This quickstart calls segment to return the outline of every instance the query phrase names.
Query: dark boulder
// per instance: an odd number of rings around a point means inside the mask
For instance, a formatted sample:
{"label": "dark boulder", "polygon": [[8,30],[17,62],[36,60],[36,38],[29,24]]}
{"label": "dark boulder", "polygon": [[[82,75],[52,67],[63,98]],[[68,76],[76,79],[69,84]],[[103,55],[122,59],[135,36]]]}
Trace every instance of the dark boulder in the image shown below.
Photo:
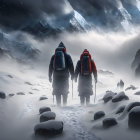
{"label": "dark boulder", "polygon": [[119,102],[123,100],[129,100],[128,96],[126,96],[124,92],[121,92],[119,93],[115,96],[112,98],[112,102]]}
{"label": "dark boulder", "polygon": [[45,96],[42,96],[42,98],[41,96],[39,100],[42,101],[40,100],[44,100],[49,99]]}
{"label": "dark boulder", "polygon": [[39,110],[40,115],[41,114],[45,112],[51,111],[51,108],[49,107],[41,107]]}
{"label": "dark boulder", "polygon": [[140,129],[140,106],[136,106],[138,107],[134,107],[133,110],[132,108],[129,114],[128,120],[128,124],[129,128],[136,129]]}
{"label": "dark boulder", "polygon": [[103,98],[104,102],[105,103],[106,103],[112,99],[112,98],[117,94],[111,91],[106,91],[106,93]]}
{"label": "dark boulder", "polygon": [[119,114],[123,112],[125,108],[125,104],[124,106],[121,106],[117,109],[116,114]]}
{"label": "dark boulder", "polygon": [[49,112],[45,112],[41,114],[40,118],[40,122],[44,122],[50,120],[55,120],[56,114],[54,112],[48,111]]}
{"label": "dark boulder", "polygon": [[36,135],[40,135],[53,136],[60,134],[63,132],[63,122],[62,121],[58,121],[50,120],[51,121],[44,122],[36,125],[34,129]]}
{"label": "dark boulder", "polygon": [[98,111],[100,112],[96,112],[94,115],[94,120],[100,119],[101,118],[105,116],[105,113],[102,111]]}
{"label": "dark boulder", "polygon": [[26,94],[22,92],[18,92],[17,95],[24,95]]}
{"label": "dark boulder", "polygon": [[109,128],[118,124],[115,118],[107,118],[103,120],[103,127],[105,128]]}
{"label": "dark boulder", "polygon": [[130,112],[132,108],[137,107],[135,106],[140,106],[140,102],[134,102],[130,103],[127,107],[127,112]]}
{"label": "dark boulder", "polygon": [[0,97],[1,99],[5,99],[6,98],[6,94],[4,92],[0,91]]}
{"label": "dark boulder", "polygon": [[15,95],[15,94],[12,93],[8,95],[11,97]]}
{"label": "dark boulder", "polygon": [[140,62],[135,71],[135,76],[138,78],[140,78]]}
{"label": "dark boulder", "polygon": [[134,94],[136,95],[140,95],[140,91],[139,91]]}
{"label": "dark boulder", "polygon": [[130,90],[136,90],[138,88],[133,85],[131,85],[125,89],[125,91]]}
{"label": "dark boulder", "polygon": [[135,58],[131,66],[134,70],[140,63],[140,48],[136,53]]}

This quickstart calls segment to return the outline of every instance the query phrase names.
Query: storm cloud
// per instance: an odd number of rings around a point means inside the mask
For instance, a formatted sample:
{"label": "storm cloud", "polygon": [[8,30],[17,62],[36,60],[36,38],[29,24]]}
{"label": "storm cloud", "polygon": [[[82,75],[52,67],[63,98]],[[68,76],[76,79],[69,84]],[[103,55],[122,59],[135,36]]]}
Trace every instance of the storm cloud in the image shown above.
{"label": "storm cloud", "polygon": [[68,7],[66,2],[64,1],[66,0],[58,0],[60,1],[54,0],[35,0],[37,1],[31,0],[0,0],[0,24],[7,27],[7,28],[11,28],[9,27],[16,29],[20,28],[30,22],[43,19],[43,15],[45,14],[46,18],[51,16],[54,17],[63,16],[69,12],[71,11],[70,7]]}

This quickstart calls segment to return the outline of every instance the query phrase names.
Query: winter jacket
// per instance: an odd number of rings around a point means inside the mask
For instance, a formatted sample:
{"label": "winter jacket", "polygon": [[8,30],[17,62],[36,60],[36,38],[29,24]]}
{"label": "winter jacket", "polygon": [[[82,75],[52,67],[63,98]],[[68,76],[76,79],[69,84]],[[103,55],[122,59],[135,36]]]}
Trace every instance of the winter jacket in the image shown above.
{"label": "winter jacket", "polygon": [[93,94],[93,92],[92,87],[93,89],[92,82],[92,73],[93,73],[95,79],[97,82],[97,71],[96,66],[93,60],[91,58],[91,70],[92,72],[90,75],[86,75],[86,76],[81,74],[81,60],[78,61],[76,66],[75,73],[75,78],[76,82],[79,74],[79,81],[78,86],[79,96],[88,96]]}
{"label": "winter jacket", "polygon": [[53,66],[55,57],[55,55],[52,56],[49,67],[49,76],[50,80],[53,74],[53,85],[52,83],[53,89],[53,94],[63,94],[61,95],[66,94],[68,94],[69,84],[69,76],[70,74],[73,79],[74,77],[74,69],[73,62],[70,55],[65,52],[64,54],[65,58],[66,67],[65,70],[61,71],[55,71]]}

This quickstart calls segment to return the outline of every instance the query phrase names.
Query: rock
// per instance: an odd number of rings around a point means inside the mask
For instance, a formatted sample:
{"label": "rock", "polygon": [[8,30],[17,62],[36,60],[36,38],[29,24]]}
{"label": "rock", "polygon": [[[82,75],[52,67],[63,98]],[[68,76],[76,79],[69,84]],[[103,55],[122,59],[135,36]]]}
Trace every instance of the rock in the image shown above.
{"label": "rock", "polygon": [[29,82],[25,82],[25,84],[29,85],[33,85]]}
{"label": "rock", "polygon": [[131,85],[125,89],[125,91],[130,90],[136,90],[138,88],[133,85]]}
{"label": "rock", "polygon": [[100,112],[96,112],[94,115],[94,120],[100,119],[101,118],[105,116],[105,113],[102,111],[98,111]]}
{"label": "rock", "polygon": [[126,96],[124,92],[121,92],[119,93],[115,96],[112,98],[112,102],[119,102],[123,100],[129,100],[128,96]]}
{"label": "rock", "polygon": [[117,94],[111,91],[106,91],[106,93],[103,98],[104,102],[106,103],[112,99],[112,98]]}
{"label": "rock", "polygon": [[107,118],[103,120],[103,126],[104,128],[108,128],[118,124],[115,118]]}
{"label": "rock", "polygon": [[34,94],[31,92],[29,92],[29,94]]}
{"label": "rock", "polygon": [[134,61],[133,61],[131,66],[134,70],[140,63],[140,48],[136,53]]}
{"label": "rock", "polygon": [[44,100],[49,99],[47,97],[44,96],[40,97],[39,101],[40,100]]}
{"label": "rock", "polygon": [[49,135],[47,136],[53,136],[59,134],[61,134],[63,131],[63,123],[64,122],[60,121],[49,120],[49,121],[41,123],[36,125],[34,129],[36,135],[47,135],[45,136]]}
{"label": "rock", "polygon": [[140,91],[139,91],[134,94],[136,95],[140,95]]}
{"label": "rock", "polygon": [[56,116],[57,115],[53,112],[49,111],[47,112],[45,112],[41,114],[40,118],[40,122],[44,122],[50,120],[54,120]]}
{"label": "rock", "polygon": [[134,107],[133,110],[132,108],[129,114],[128,120],[128,124],[129,128],[136,129],[140,129],[140,106],[136,106],[138,107]]}
{"label": "rock", "polygon": [[18,92],[17,95],[24,95],[26,94],[22,92]]}
{"label": "rock", "polygon": [[124,106],[121,106],[117,109],[116,114],[119,114],[123,112],[125,108],[125,104]]}
{"label": "rock", "polygon": [[140,62],[135,71],[135,74],[136,78],[140,78]]}
{"label": "rock", "polygon": [[41,114],[45,112],[51,111],[51,108],[49,107],[41,107],[39,110],[40,115]]}
{"label": "rock", "polygon": [[15,95],[15,94],[12,93],[8,95],[11,97]]}
{"label": "rock", "polygon": [[120,80],[117,85],[118,88],[123,89],[124,87],[124,82],[121,80]]}
{"label": "rock", "polygon": [[13,76],[11,75],[6,75],[10,78],[13,78]]}
{"label": "rock", "polygon": [[34,88],[31,90],[39,91],[39,89]]}
{"label": "rock", "polygon": [[127,107],[127,112],[130,112],[132,108],[137,107],[135,106],[140,106],[140,102],[134,102],[130,103]]}
{"label": "rock", "polygon": [[5,99],[6,98],[6,94],[4,92],[0,91],[0,97],[1,99]]}

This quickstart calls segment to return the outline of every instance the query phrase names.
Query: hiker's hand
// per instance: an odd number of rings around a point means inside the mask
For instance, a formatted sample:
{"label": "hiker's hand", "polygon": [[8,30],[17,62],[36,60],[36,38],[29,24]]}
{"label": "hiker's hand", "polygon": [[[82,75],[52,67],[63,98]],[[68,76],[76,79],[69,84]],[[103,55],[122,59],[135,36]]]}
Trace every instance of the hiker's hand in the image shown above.
{"label": "hiker's hand", "polygon": [[49,78],[49,82],[51,83],[52,82],[52,78]]}

